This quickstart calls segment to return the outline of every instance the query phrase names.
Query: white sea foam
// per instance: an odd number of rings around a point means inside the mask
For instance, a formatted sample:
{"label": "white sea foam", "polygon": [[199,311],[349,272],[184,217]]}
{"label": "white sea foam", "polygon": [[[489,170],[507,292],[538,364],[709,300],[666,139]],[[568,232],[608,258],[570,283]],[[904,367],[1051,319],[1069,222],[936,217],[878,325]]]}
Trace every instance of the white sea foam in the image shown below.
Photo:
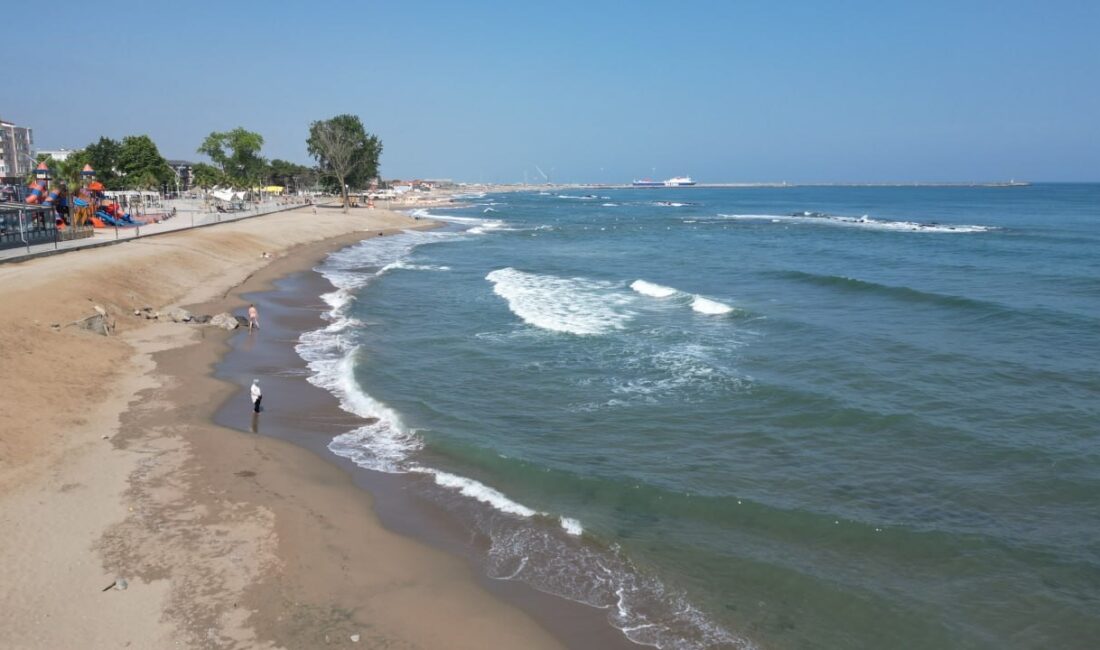
{"label": "white sea foam", "polygon": [[719,214],[719,218],[735,220],[766,221],[773,223],[815,224],[888,231],[938,233],[979,233],[996,229],[992,227],[977,225],[929,223],[875,219],[866,215],[859,217],[840,216],[811,213],[789,215],[751,214]]}
{"label": "white sea foam", "polygon": [[641,294],[656,298],[665,298],[679,293],[676,289],[639,279],[630,284],[630,288]]}
{"label": "white sea foam", "polygon": [[[423,218],[452,223],[462,226],[467,226],[466,233],[480,235],[495,231],[508,231],[521,229],[511,228],[504,220],[488,218],[466,217],[432,213],[425,209],[418,209],[410,212],[411,215]],[[484,212],[496,212],[491,208],[486,208]]]}
{"label": "white sea foam", "polygon": [[490,539],[487,567],[490,577],[500,580],[519,580],[539,590],[607,611],[609,622],[637,644],[677,650],[715,647],[745,649],[755,648],[750,642],[718,626],[687,600],[684,594],[667,586],[655,577],[641,572],[616,548],[605,549],[577,543],[538,526],[519,526],[505,522],[494,522],[490,529],[484,531]]}
{"label": "white sea foam", "polygon": [[741,392],[751,385],[751,379],[723,361],[730,349],[742,346],[741,332],[730,332],[728,338],[724,338],[720,349],[713,345],[687,342],[668,345],[654,345],[641,341],[629,350],[629,358],[622,358],[622,372],[611,369],[598,377],[578,381],[578,385],[586,386],[598,384],[601,389],[590,392],[602,395],[605,389],[611,393],[611,398],[571,404],[570,409],[579,412],[590,412],[671,401],[685,404]]}
{"label": "white sea foam", "polygon": [[328,448],[338,455],[348,457],[361,466],[381,471],[394,472],[404,471],[402,465],[409,455],[423,446],[419,437],[405,426],[397,413],[362,390],[354,375],[354,361],[357,348],[351,334],[363,324],[348,314],[355,292],[389,270],[400,268],[442,270],[446,267],[408,264],[406,256],[420,244],[455,235],[435,232],[408,232],[389,237],[369,239],[331,254],[318,270],[337,289],[320,297],[331,309],[324,315],[329,322],[324,328],[302,333],[296,346],[297,353],[305,360],[310,373],[308,381],[336,395],[342,408],[372,422],[334,438]]}
{"label": "white sea foam", "polygon": [[723,303],[706,298],[702,296],[696,295],[692,302],[692,309],[699,313],[710,315],[721,315],[730,313],[734,309]]}
{"label": "white sea foam", "polygon": [[509,309],[526,323],[545,330],[583,335],[596,335],[623,328],[634,315],[627,308],[634,298],[621,292],[615,284],[583,278],[567,278],[523,272],[509,267],[490,272],[485,278],[494,284],[494,292],[508,302]]}
{"label": "white sea foam", "polygon": [[382,267],[378,273],[380,275],[393,270],[407,270],[430,271],[450,271],[451,267],[444,265],[431,265],[415,264],[402,260],[397,260]]}
{"label": "white sea foam", "polygon": [[619,203],[610,202],[606,202],[601,204],[604,207],[619,207]]}
{"label": "white sea foam", "polygon": [[[682,294],[681,292],[673,288],[638,279],[631,283],[630,288],[640,294],[655,298],[666,298]],[[732,312],[733,308],[726,304],[698,295],[692,295],[691,300],[691,308],[696,312],[709,315],[724,315]]]}
{"label": "white sea foam", "polygon": [[503,222],[496,220],[488,220],[483,223],[470,228],[467,232],[471,234],[477,234],[479,235],[498,230],[512,230],[508,228],[505,228],[505,224]]}
{"label": "white sea foam", "polygon": [[580,536],[583,532],[583,527],[579,521],[575,519],[563,516],[559,519],[561,527],[566,533],[572,536]]}
{"label": "white sea foam", "polygon": [[426,474],[431,476],[437,485],[454,490],[465,496],[489,505],[502,512],[525,518],[529,518],[541,513],[510,499],[499,491],[475,480],[435,469],[417,465],[410,467],[410,471]]}

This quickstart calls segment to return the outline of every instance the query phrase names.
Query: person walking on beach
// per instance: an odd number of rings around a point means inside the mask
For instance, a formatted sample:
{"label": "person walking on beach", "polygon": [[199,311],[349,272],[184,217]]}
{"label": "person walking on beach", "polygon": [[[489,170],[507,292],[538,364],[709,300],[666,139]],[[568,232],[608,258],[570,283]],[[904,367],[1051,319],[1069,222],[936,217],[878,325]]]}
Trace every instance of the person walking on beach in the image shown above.
{"label": "person walking on beach", "polygon": [[249,332],[251,333],[253,327],[259,328],[258,315],[258,311],[254,304],[250,304],[248,310],[248,321]]}
{"label": "person walking on beach", "polygon": [[258,379],[254,379],[251,388],[251,398],[253,405],[254,413],[259,413],[261,409],[262,392],[258,384]]}

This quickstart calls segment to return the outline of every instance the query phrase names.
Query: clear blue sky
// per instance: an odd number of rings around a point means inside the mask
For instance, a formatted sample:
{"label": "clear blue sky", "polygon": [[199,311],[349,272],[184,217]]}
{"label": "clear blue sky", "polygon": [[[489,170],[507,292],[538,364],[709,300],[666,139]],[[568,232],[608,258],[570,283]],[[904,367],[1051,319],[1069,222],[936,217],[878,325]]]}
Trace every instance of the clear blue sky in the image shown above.
{"label": "clear blue sky", "polygon": [[0,95],[0,117],[34,127],[39,148],[80,147],[101,136],[149,133],[167,157],[199,159],[194,150],[207,132],[241,126],[263,133],[266,155],[308,163],[304,140],[310,120],[355,112],[384,143],[382,174],[507,182],[537,177],[535,164],[560,181],[627,181],[636,176],[689,174],[703,181],[873,181],[1022,179],[1060,181],[1100,181],[1100,2],[795,1],[651,2],[336,2],[23,2],[5,32],[10,80]]}

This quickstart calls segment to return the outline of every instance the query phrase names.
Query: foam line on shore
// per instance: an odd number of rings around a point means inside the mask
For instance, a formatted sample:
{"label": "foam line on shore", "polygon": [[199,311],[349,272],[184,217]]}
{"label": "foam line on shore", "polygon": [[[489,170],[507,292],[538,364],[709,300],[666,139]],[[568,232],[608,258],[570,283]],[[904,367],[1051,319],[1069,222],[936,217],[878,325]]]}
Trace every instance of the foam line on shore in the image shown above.
{"label": "foam line on shore", "polygon": [[[439,239],[436,233],[409,232],[384,239],[370,239],[332,254],[317,270],[337,288],[320,296],[330,308],[325,317],[330,321],[324,328],[302,333],[295,349],[306,362],[311,374],[307,380],[336,396],[342,408],[371,422],[333,438],[327,447],[335,454],[349,459],[361,467],[388,473],[416,472],[431,475],[436,484],[488,505],[501,512],[525,518],[546,515],[512,500],[496,489],[474,480],[414,463],[411,457],[425,445],[415,430],[405,425],[400,414],[362,389],[355,376],[355,361],[359,348],[355,343],[353,329],[363,324],[349,315],[356,291],[393,269],[446,270],[445,266],[419,265],[409,263],[406,258],[418,245]],[[579,535],[583,528],[578,520],[563,517],[560,524],[569,535]]]}

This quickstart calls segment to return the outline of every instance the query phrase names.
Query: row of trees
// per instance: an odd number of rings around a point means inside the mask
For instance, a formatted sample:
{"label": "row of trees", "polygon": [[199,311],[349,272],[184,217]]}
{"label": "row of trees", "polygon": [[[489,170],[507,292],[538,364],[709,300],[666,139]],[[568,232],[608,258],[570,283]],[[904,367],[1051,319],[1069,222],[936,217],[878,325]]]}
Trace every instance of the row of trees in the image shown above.
{"label": "row of trees", "polygon": [[[80,172],[87,163],[96,170],[98,180],[109,190],[136,189],[156,189],[174,181],[175,174],[166,161],[160,154],[154,142],[146,135],[126,136],[120,141],[104,137],[71,155],[64,161],[52,160],[48,163],[56,179],[65,181],[75,186],[80,183]],[[39,161],[43,160],[44,156],[39,156]]]}
{"label": "row of trees", "polygon": [[[306,143],[308,152],[317,163],[312,167],[278,159],[267,160],[260,154],[265,139],[259,134],[240,127],[224,132],[211,132],[196,151],[208,157],[212,163],[198,163],[192,167],[193,185],[205,189],[220,186],[248,188],[264,185],[281,185],[295,190],[320,186],[341,193],[346,209],[348,188],[365,188],[377,175],[382,143],[376,136],[367,132],[358,116],[346,114],[311,123]],[[88,163],[96,170],[97,179],[109,190],[171,188],[175,183],[175,174],[148,135],[126,136],[120,141],[104,137],[71,155],[64,161],[50,161],[55,177],[78,185],[80,170]]]}

